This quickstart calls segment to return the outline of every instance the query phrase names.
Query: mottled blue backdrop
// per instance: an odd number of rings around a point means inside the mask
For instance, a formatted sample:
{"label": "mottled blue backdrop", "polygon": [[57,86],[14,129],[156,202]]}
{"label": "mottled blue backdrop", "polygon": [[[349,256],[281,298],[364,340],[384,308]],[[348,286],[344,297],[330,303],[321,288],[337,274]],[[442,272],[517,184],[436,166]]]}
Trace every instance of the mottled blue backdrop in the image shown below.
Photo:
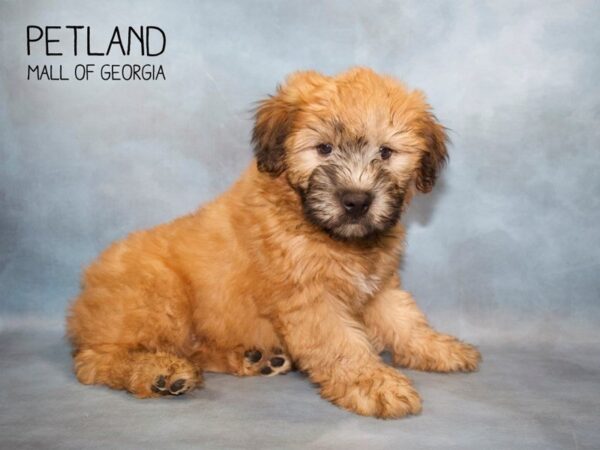
{"label": "mottled blue backdrop", "polygon": [[[61,320],[68,302],[77,293],[80,271],[109,243],[138,228],[152,226],[192,210],[229,187],[252,158],[249,141],[252,103],[268,94],[291,71],[310,68],[331,74],[359,64],[393,75],[426,92],[439,118],[451,131],[451,161],[433,195],[418,197],[407,217],[408,251],[402,271],[405,284],[439,327],[476,340],[528,338],[545,341],[596,340],[600,313],[600,91],[598,84],[600,69],[600,3],[593,1],[476,2],[368,1],[282,2],[276,1],[86,2],[4,1],[0,2],[0,327],[25,320]],[[91,25],[93,47],[105,47],[114,26],[158,25],[167,35],[166,52],[158,58],[69,56],[53,57],[26,54],[25,28],[29,25]],[[163,64],[167,81],[26,81],[28,64],[62,64],[66,69],[80,63],[146,63]]]}

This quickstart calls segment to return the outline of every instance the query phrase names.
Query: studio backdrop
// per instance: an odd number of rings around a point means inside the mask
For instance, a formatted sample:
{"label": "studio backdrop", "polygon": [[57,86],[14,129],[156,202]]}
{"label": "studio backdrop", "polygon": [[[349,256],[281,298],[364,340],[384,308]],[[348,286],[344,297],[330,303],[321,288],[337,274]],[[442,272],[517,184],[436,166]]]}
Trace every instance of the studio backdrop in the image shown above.
{"label": "studio backdrop", "polygon": [[[460,333],[519,339],[594,339],[600,314],[599,250],[600,246],[599,106],[597,3],[567,2],[552,5],[515,3],[382,2],[177,2],[177,7],[158,2],[123,3],[61,2],[2,2],[1,141],[0,187],[1,195],[0,312],[5,321],[24,318],[62,318],[68,301],[77,294],[81,269],[111,242],[136,229],[155,225],[193,210],[228,187],[251,161],[250,133],[254,103],[272,93],[287,74],[300,69],[315,69],[331,75],[358,64],[398,77],[410,87],[424,90],[439,120],[450,130],[450,162],[433,194],[416,198],[406,217],[409,243],[401,277],[427,312]],[[143,45],[133,36],[126,56],[129,26],[148,39]],[[110,43],[116,26],[120,26],[123,47]],[[132,65],[146,66],[128,81]],[[73,27],[79,25],[76,57]],[[63,56],[46,56],[47,38],[50,52]]]}
{"label": "studio backdrop", "polygon": [[[62,330],[66,308],[77,294],[82,270],[109,244],[135,230],[154,226],[194,210],[227,189],[253,160],[250,139],[255,103],[273,93],[288,74],[308,68],[332,75],[354,66],[366,66],[424,91],[439,121],[448,128],[450,159],[431,195],[417,195],[402,220],[407,225],[407,250],[399,274],[435,327],[483,346],[484,367],[494,367],[494,355],[486,361],[486,347],[562,349],[600,344],[600,303],[600,57],[600,3],[594,1],[534,2],[368,1],[104,1],[0,1],[0,332],[9,337],[14,330]],[[591,442],[592,414],[599,406],[582,402],[583,434]],[[61,377],[76,387],[67,356],[61,356]],[[436,397],[425,389],[426,405],[435,411]],[[53,355],[67,355],[68,346],[57,342]],[[4,351],[5,368],[17,350]],[[5,410],[5,426],[18,422]],[[559,438],[571,442],[568,429]]]}

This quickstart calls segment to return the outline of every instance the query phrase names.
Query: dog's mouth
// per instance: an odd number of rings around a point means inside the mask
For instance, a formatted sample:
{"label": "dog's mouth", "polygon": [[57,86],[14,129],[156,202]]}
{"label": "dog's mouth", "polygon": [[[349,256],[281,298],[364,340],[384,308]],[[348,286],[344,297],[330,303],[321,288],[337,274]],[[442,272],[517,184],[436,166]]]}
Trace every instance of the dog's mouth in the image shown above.
{"label": "dog's mouth", "polygon": [[372,239],[386,232],[398,221],[400,214],[399,210],[394,214],[394,218],[383,222],[379,222],[367,216],[363,218],[358,219],[344,215],[340,215],[332,214],[327,217],[322,217],[314,213],[314,209],[309,202],[303,202],[304,213],[307,220],[317,226],[332,237],[339,240],[350,241],[367,240]]}
{"label": "dog's mouth", "polygon": [[311,177],[306,189],[297,189],[301,197],[303,212],[307,220],[338,240],[354,241],[371,239],[386,232],[398,222],[401,212],[403,200],[402,190],[390,182],[376,184],[372,190],[368,192],[344,189],[338,188],[326,171],[316,170]]}
{"label": "dog's mouth", "polygon": [[360,221],[352,220],[340,224],[332,228],[327,230],[331,235],[339,239],[346,240],[365,240],[373,238],[386,230],[374,226],[371,222],[364,220]]}

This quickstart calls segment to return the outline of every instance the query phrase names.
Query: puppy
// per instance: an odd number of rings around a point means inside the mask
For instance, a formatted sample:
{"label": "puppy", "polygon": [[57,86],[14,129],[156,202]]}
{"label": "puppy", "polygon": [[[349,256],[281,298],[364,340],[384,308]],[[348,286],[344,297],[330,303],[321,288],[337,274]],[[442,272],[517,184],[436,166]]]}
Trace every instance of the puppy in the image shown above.
{"label": "puppy", "polygon": [[389,349],[395,365],[420,370],[443,372],[476,370],[480,357],[476,348],[432,329],[408,292],[402,290],[397,273],[405,233],[399,219],[415,191],[430,192],[447,157],[445,133],[420,91],[410,91],[394,80],[362,67],[331,77],[310,71],[294,73],[275,94],[258,105],[253,136],[255,161],[229,191],[196,212],[150,230],[137,232],[112,245],[84,272],[81,295],[72,304],[67,322],[68,335],[74,347],[74,369],[79,382],[125,389],[139,398],[178,395],[201,385],[203,371],[224,372],[242,376],[285,374],[294,364],[319,386],[322,397],[354,413],[385,418],[395,418],[420,412],[422,402],[408,379],[398,370],[385,364],[378,354]]}

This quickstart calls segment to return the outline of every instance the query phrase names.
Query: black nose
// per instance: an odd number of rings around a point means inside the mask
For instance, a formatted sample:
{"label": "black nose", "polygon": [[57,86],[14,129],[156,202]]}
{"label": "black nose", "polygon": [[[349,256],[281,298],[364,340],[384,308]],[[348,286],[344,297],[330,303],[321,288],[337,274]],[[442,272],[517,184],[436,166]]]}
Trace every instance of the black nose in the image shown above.
{"label": "black nose", "polygon": [[361,191],[348,191],[341,194],[341,202],[344,208],[348,214],[354,217],[359,217],[365,214],[368,210],[371,204],[372,200],[372,196],[370,193]]}

